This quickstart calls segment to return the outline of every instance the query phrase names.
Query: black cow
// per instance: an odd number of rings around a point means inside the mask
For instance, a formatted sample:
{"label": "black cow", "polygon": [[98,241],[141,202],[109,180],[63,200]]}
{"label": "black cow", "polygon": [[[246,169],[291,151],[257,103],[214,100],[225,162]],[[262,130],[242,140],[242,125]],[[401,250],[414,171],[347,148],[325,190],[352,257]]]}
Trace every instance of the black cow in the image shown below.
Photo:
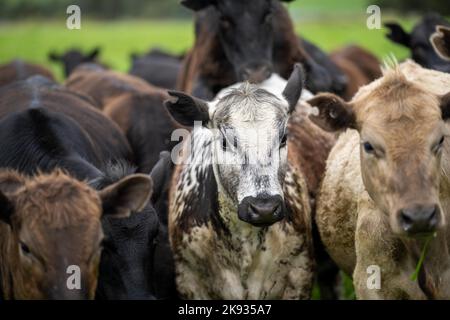
{"label": "black cow", "polygon": [[139,56],[136,54],[131,54],[132,65],[129,71],[130,74],[137,76],[145,80],[151,84],[162,88],[171,89],[175,89],[178,75],[181,69],[181,66],[183,55],[179,56],[173,55],[159,49],[153,49],[146,54]]}
{"label": "black cow", "polygon": [[441,58],[447,61],[450,61],[450,27],[438,26],[435,33],[431,36],[430,40],[432,43],[436,51]]}
{"label": "black cow", "polygon": [[412,59],[424,67],[444,72],[450,72],[450,65],[441,59],[435,51],[430,41],[430,37],[436,30],[436,26],[440,25],[445,26],[450,26],[450,23],[440,15],[435,13],[431,13],[424,16],[422,20],[416,25],[410,33],[408,33],[397,23],[386,23],[385,25],[391,32],[386,36],[394,42],[402,45],[410,49]]}
{"label": "black cow", "polygon": [[[116,219],[109,217],[102,218],[102,224],[104,232],[107,236],[103,242],[103,248],[100,265],[100,271],[96,299],[167,299],[176,296],[174,277],[174,265],[168,238],[167,214],[163,215],[156,209],[168,201],[160,195],[165,195],[164,190],[169,188],[170,177],[166,174],[172,170],[172,165],[169,152],[163,152],[159,161],[150,174],[153,182],[153,190],[152,199],[143,210],[137,213],[132,213],[128,219]],[[104,176],[91,182],[96,189],[102,189],[118,181],[124,177],[135,173],[135,169],[126,164],[112,165],[106,171]]]}
{"label": "black cow", "polygon": [[343,95],[347,86],[349,80],[346,74],[331,60],[330,56],[314,44],[303,38],[299,39],[305,50],[311,57],[314,61],[325,69],[329,75],[331,79],[331,86],[329,91],[335,93],[339,95]]}
{"label": "black cow", "polygon": [[229,0],[183,0],[183,5],[197,12],[195,29],[196,33],[196,40],[193,49],[187,54],[178,83],[178,89],[209,100],[222,89],[237,82],[248,80],[254,83],[259,83],[270,77],[273,72],[277,73],[287,80],[290,75],[296,62],[302,63],[307,74],[306,81],[306,86],[311,92],[328,91],[331,85],[330,75],[310,57],[301,46],[295,34],[293,24],[287,11],[281,3],[292,0],[255,0],[251,1]]}
{"label": "black cow", "polygon": [[79,49],[71,49],[61,55],[54,52],[49,53],[48,57],[51,61],[58,62],[63,64],[66,77],[68,77],[75,68],[81,64],[86,63],[97,63],[97,58],[100,52],[100,48],[95,48],[86,54],[82,53]]}
{"label": "black cow", "polygon": [[[85,97],[74,93],[38,75],[25,81],[17,82],[0,90],[0,115],[0,167],[11,168],[32,176],[38,169],[45,172],[60,167],[76,178],[89,181],[91,185],[99,189],[104,188],[132,172],[121,164],[132,162],[132,154],[126,139],[115,124],[92,106]],[[166,226],[162,224],[149,203],[143,212],[133,213],[130,217],[116,220],[106,218],[102,220],[105,236],[105,249],[102,254],[97,297],[104,298],[136,299],[167,298],[173,291],[173,270],[167,236]],[[155,189],[166,183],[164,173],[153,172]],[[164,171],[168,160],[164,159],[156,171]]]}

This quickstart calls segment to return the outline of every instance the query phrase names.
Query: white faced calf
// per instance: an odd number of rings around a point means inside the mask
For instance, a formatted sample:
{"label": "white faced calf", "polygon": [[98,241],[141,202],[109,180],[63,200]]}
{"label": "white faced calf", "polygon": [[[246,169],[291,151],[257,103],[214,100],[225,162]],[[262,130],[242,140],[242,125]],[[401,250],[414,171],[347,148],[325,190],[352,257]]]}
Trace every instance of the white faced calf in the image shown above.
{"label": "white faced calf", "polygon": [[[450,266],[449,243],[450,188],[448,173],[450,169],[447,119],[450,111],[450,75],[425,69],[408,61],[399,67],[387,71],[384,77],[361,89],[351,102],[345,102],[333,95],[323,93],[309,102],[320,109],[320,113],[311,119],[321,126],[331,131],[350,129],[341,135],[328,160],[325,177],[320,191],[316,219],[322,239],[332,257],[344,271],[353,276],[357,298],[399,299],[450,298]],[[411,280],[423,249],[427,243],[426,257],[417,281]]]}
{"label": "white faced calf", "polygon": [[191,126],[195,120],[201,120],[204,126],[194,127],[189,152],[175,173],[169,217],[170,235],[176,263],[178,289],[185,298],[251,299],[276,298],[309,298],[312,278],[312,267],[310,241],[310,211],[305,183],[301,174],[290,167],[287,161],[287,148],[286,129],[288,120],[301,94],[303,79],[301,68],[297,66],[287,84],[282,97],[278,97],[258,87],[246,84],[230,91],[214,102],[208,103],[178,92],[170,93],[177,99],[167,102],[167,107],[175,119],[182,124]]}

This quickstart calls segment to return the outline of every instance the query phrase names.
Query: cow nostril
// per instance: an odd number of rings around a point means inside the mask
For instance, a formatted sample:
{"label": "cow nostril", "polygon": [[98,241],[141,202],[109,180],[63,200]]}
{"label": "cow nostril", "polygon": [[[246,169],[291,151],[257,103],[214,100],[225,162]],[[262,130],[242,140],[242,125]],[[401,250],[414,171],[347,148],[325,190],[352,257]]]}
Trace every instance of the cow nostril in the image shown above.
{"label": "cow nostril", "polygon": [[437,226],[439,218],[439,208],[434,205],[432,206],[417,206],[413,208],[402,209],[400,212],[400,220],[402,227],[406,232],[411,233],[424,233],[433,231],[436,226]]}
{"label": "cow nostril", "polygon": [[253,216],[257,216],[258,214],[258,209],[254,204],[250,203],[249,204],[249,209],[248,207],[249,213]]}
{"label": "cow nostril", "polygon": [[279,203],[275,205],[273,210],[273,214],[276,216],[279,216],[281,212],[281,204]]}
{"label": "cow nostril", "polygon": [[436,227],[438,220],[438,210],[440,210],[436,207],[434,207],[432,211],[430,213],[428,219],[429,223],[429,227],[432,228]]}
{"label": "cow nostril", "polygon": [[405,211],[402,210],[401,213],[401,217],[403,226],[406,232],[412,226],[413,222],[413,221],[408,215]]}
{"label": "cow nostril", "polygon": [[279,214],[281,210],[281,205],[278,203],[270,203],[263,202],[259,203],[249,203],[249,211],[252,215],[257,216],[278,215],[280,215]]}

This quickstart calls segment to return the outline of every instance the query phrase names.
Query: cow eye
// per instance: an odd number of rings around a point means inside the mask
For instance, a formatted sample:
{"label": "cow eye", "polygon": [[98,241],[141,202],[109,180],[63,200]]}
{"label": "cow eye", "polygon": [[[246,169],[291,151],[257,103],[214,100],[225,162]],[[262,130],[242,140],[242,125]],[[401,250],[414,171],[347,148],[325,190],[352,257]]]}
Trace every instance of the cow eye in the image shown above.
{"label": "cow eye", "polygon": [[446,137],[442,136],[438,143],[434,146],[433,150],[435,153],[439,152],[442,148],[443,144],[445,140],[445,138]]}
{"label": "cow eye", "polygon": [[280,148],[282,148],[286,146],[287,140],[287,134],[285,133],[281,139],[280,142]]}
{"label": "cow eye", "polygon": [[19,244],[21,252],[26,255],[30,255],[31,254],[31,250],[29,248],[24,242],[20,242]]}
{"label": "cow eye", "polygon": [[223,151],[228,151],[237,150],[238,146],[238,140],[236,136],[232,136],[234,137],[230,139],[228,139],[222,133],[221,138],[221,147]]}
{"label": "cow eye", "polygon": [[231,26],[232,25],[231,20],[225,17],[221,17],[220,22],[221,26],[225,29],[229,29]]}
{"label": "cow eye", "polygon": [[269,13],[265,14],[263,21],[264,23],[268,24],[272,22],[273,14],[272,12],[267,12]]}
{"label": "cow eye", "polygon": [[228,145],[226,138],[224,137],[222,137],[222,145],[221,143],[222,149],[223,151],[227,151],[227,143]]}
{"label": "cow eye", "polygon": [[113,242],[108,238],[106,237],[102,239],[99,245],[99,247],[101,250],[110,251],[115,251],[116,249],[116,248]]}
{"label": "cow eye", "polygon": [[375,151],[374,147],[368,142],[364,142],[363,145],[364,151],[369,154],[373,154]]}

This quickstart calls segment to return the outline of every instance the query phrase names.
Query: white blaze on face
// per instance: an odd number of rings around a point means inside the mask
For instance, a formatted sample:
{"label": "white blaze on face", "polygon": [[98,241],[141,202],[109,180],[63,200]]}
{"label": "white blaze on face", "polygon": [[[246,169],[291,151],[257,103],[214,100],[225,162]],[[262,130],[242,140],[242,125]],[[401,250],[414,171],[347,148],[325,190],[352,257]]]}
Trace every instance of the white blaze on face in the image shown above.
{"label": "white blaze on face", "polygon": [[233,200],[239,203],[246,197],[271,196],[279,195],[283,197],[281,182],[287,159],[286,147],[280,147],[280,142],[284,135],[288,116],[286,102],[264,91],[246,93],[247,96],[234,99],[219,101],[216,106],[214,121],[216,140],[215,156],[216,176],[221,185]]}
{"label": "white blaze on face", "polygon": [[263,194],[269,196],[282,195],[282,190],[278,175],[280,164],[279,142],[281,138],[278,132],[278,127],[272,119],[266,121],[262,121],[258,123],[254,123],[247,128],[238,130],[239,141],[243,147],[240,151],[243,162],[241,166],[237,191],[237,198],[240,203],[246,197],[251,196],[256,197]]}

